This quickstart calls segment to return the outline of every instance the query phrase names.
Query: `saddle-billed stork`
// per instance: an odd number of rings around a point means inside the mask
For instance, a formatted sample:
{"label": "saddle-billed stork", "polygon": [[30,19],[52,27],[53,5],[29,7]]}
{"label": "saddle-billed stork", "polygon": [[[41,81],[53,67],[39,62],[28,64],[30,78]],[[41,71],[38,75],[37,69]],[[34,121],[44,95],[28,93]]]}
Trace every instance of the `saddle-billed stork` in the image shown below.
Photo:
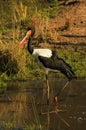
{"label": "saddle-billed stork", "polygon": [[63,59],[58,57],[55,52],[55,51],[45,48],[45,49],[43,48],[33,49],[31,45],[33,36],[34,36],[35,32],[35,28],[33,27],[29,27],[25,37],[23,39],[19,44],[20,47],[24,45],[28,39],[28,44],[27,48],[30,54],[32,54],[36,59],[40,65],[44,68],[46,74],[46,78],[47,94],[47,105],[49,102],[49,93],[50,89],[48,79],[48,72],[51,71],[56,72],[60,71],[62,73],[69,79],[68,81],[72,80],[72,79],[76,78],[75,74],[72,69],[70,65],[63,60]]}

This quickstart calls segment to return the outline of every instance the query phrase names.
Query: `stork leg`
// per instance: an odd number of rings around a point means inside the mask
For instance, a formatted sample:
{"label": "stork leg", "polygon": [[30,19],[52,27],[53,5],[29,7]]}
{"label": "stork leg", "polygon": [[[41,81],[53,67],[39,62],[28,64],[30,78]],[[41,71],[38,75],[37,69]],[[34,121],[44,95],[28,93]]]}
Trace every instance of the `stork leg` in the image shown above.
{"label": "stork leg", "polygon": [[58,95],[59,97],[61,93],[66,87],[67,87],[70,82],[69,80],[68,80],[59,92]]}
{"label": "stork leg", "polygon": [[46,81],[47,93],[47,106],[49,104],[49,100],[50,92],[50,88],[48,78],[48,73],[46,73]]}
{"label": "stork leg", "polygon": [[67,87],[70,82],[69,79],[65,84],[61,90],[61,92]]}

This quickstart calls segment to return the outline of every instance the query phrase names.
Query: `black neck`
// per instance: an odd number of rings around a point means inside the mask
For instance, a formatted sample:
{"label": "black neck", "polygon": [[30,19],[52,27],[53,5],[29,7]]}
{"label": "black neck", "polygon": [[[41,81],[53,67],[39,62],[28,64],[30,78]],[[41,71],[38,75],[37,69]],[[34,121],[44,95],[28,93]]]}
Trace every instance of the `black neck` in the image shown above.
{"label": "black neck", "polygon": [[30,36],[28,40],[28,44],[27,48],[31,55],[33,52],[33,48],[31,47],[32,39]]}

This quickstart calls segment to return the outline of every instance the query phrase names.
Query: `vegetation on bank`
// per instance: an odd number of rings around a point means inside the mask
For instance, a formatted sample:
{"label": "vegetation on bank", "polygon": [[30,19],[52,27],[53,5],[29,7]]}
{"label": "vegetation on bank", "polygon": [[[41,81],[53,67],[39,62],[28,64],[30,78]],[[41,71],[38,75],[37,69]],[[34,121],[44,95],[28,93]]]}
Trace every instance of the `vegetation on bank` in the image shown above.
{"label": "vegetation on bank", "polygon": [[[6,45],[2,45],[4,49],[2,50],[1,48],[0,53],[0,77],[6,79],[4,80],[12,79],[16,79],[21,80],[29,78],[29,79],[40,78],[44,78],[44,71],[39,67],[38,63],[36,63],[35,59],[29,54],[26,48],[27,47],[21,48],[19,48],[18,44],[11,43],[9,44],[13,44],[10,46],[8,43],[6,48]],[[77,52],[79,51],[69,50],[69,51],[64,49],[64,50],[60,48],[55,49],[57,50],[57,54],[58,56],[63,58],[65,61],[71,65],[78,78],[86,78],[86,74],[85,72],[86,66],[86,53],[83,51]],[[57,77],[61,77],[63,76],[60,72],[59,74],[58,72]]]}
{"label": "vegetation on bank", "polygon": [[[20,41],[25,34],[26,30],[25,30],[28,24],[34,24],[34,21],[36,21],[37,25],[41,20],[41,25],[40,23],[41,28],[44,27],[45,22],[42,21],[47,21],[49,18],[54,17],[58,14],[55,13],[58,8],[59,8],[57,0],[52,0],[54,1],[49,0],[45,1],[47,2],[47,4],[42,0],[43,1],[38,0],[26,1],[28,0],[17,1],[19,0],[13,1],[14,0],[11,0],[7,1],[1,1],[0,4],[1,8],[0,19],[1,17],[0,26],[1,24],[0,33],[0,75],[1,79],[7,80],[10,79],[16,79],[20,80],[30,78],[34,79],[35,78],[44,78],[44,72],[43,70],[39,68],[38,64],[36,63],[34,58],[32,58],[30,54],[27,52],[26,47],[25,45],[24,48],[19,48],[18,44],[19,44]],[[81,51],[69,50],[71,51],[65,50],[60,49],[62,48],[57,48],[57,54],[61,57],[62,57],[71,65],[77,76],[77,77],[82,78],[86,78],[86,72],[85,74],[86,66],[86,55],[85,51]],[[46,34],[47,33],[42,30],[41,34],[46,35]],[[63,75],[59,73],[57,76],[60,77]]]}

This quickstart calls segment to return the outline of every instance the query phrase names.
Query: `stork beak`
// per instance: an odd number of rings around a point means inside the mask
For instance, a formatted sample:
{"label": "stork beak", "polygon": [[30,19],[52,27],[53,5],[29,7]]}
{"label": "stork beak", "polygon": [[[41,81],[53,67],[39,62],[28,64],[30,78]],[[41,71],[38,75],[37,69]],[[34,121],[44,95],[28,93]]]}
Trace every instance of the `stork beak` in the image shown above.
{"label": "stork beak", "polygon": [[30,29],[26,34],[26,36],[20,41],[19,46],[20,47],[24,45],[30,36],[31,36],[32,32]]}

